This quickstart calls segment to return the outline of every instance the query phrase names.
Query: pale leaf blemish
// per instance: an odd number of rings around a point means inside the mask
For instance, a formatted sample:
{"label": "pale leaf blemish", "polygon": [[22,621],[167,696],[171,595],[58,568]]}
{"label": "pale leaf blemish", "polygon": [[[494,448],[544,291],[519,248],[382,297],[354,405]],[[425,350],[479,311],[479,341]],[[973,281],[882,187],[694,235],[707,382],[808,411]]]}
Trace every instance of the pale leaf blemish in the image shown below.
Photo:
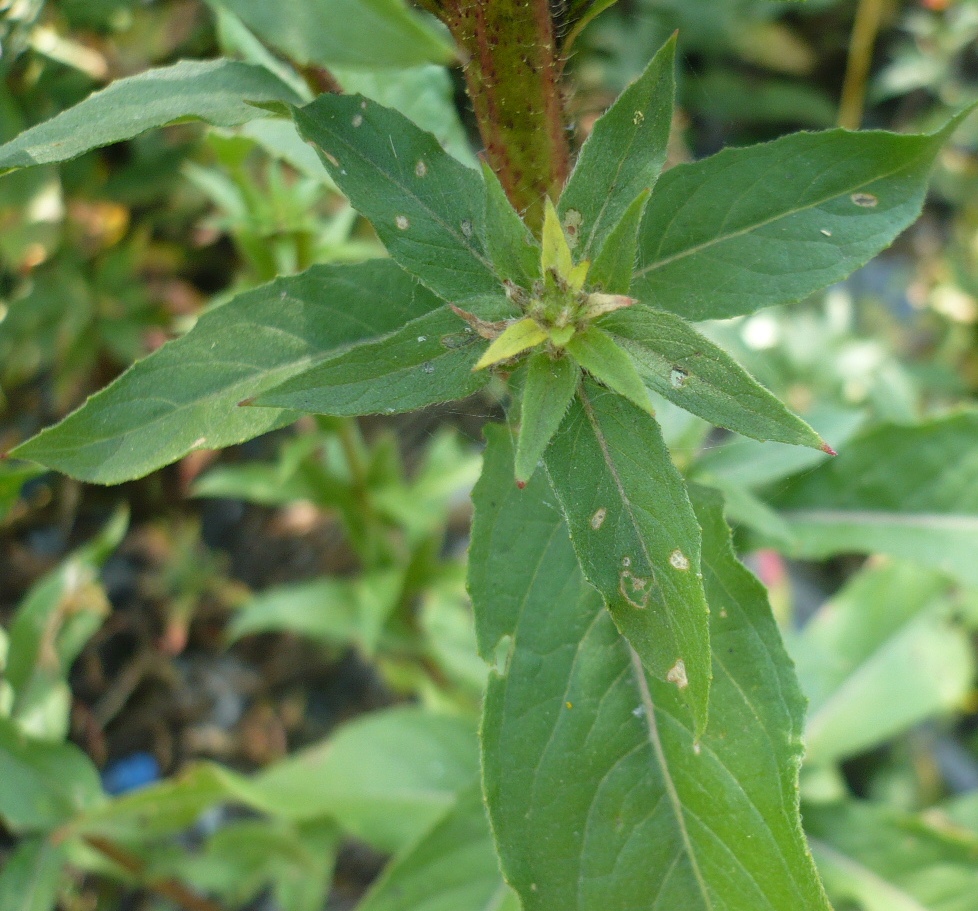
{"label": "pale leaf blemish", "polygon": [[568,701],[564,703],[566,704],[565,705],[568,710],[573,709],[573,703],[569,701]]}
{"label": "pale leaf blemish", "polygon": [[689,378],[689,373],[680,367],[674,366],[670,372],[670,384],[675,389],[680,389],[684,387]]}
{"label": "pale leaf blemish", "polygon": [[693,751],[695,755],[701,755],[701,745],[697,742],[693,742]]}
{"label": "pale leaf blemish", "polygon": [[594,530],[599,530],[603,524],[608,510],[604,507],[600,507],[592,516],[590,522],[591,528]]}
{"label": "pale leaf blemish", "polygon": [[640,111],[635,111],[633,118],[633,124],[637,126],[642,124],[645,118],[643,113]]}
{"label": "pale leaf blemish", "polygon": [[460,225],[461,231],[463,235],[467,238],[471,237],[473,232],[473,227],[471,221],[467,220],[463,220]]}
{"label": "pale leaf blemish", "polygon": [[622,566],[626,568],[630,567],[631,563],[631,557],[625,556],[622,560]]}
{"label": "pale leaf blemish", "polygon": [[690,568],[690,564],[689,560],[683,552],[678,548],[670,554],[669,561],[671,565],[674,568],[681,571],[686,571]]}
{"label": "pale leaf blemish", "polygon": [[680,689],[685,689],[688,685],[688,680],[683,659],[679,658],[666,675],[666,681],[674,684]]}
{"label": "pale leaf blemish", "polygon": [[359,128],[363,124],[364,120],[362,114],[356,114],[352,120],[352,126],[355,128]]}
{"label": "pale leaf blemish", "polygon": [[563,219],[563,225],[568,241],[568,245],[572,250],[576,247],[583,223],[583,216],[581,212],[575,209],[569,209]]}
{"label": "pale leaf blemish", "polygon": [[649,580],[636,576],[627,570],[623,570],[619,577],[619,590],[621,594],[630,605],[637,609],[647,609],[651,596],[651,589],[649,585]]}
{"label": "pale leaf blemish", "polygon": [[434,374],[435,370],[435,366],[430,362],[425,362],[422,366],[422,371],[427,375]]}
{"label": "pale leaf blemish", "polygon": [[335,156],[328,152],[323,152],[324,156],[331,165],[338,168],[340,164],[339,160]]}
{"label": "pale leaf blemish", "polygon": [[367,106],[367,104],[366,100],[362,101],[361,100],[360,106],[361,110],[366,110]]}
{"label": "pale leaf blemish", "polygon": [[422,335],[417,338],[418,343],[423,343],[427,341],[427,337]]}
{"label": "pale leaf blemish", "polygon": [[878,199],[875,195],[861,192],[858,192],[851,195],[850,200],[859,207],[870,208],[876,207],[878,203]]}
{"label": "pale leaf blemish", "polygon": [[427,166],[423,160],[419,160],[415,167],[415,174],[418,178],[422,178],[426,176],[428,170]]}
{"label": "pale leaf blemish", "polygon": [[642,704],[632,710],[632,715],[637,718],[642,718],[645,712],[645,708]]}
{"label": "pale leaf blemish", "polygon": [[820,229],[820,233],[826,237],[830,237],[832,236],[832,232],[830,230],[826,229],[822,228],[824,229]]}
{"label": "pale leaf blemish", "polygon": [[403,230],[407,230],[409,226],[409,220],[406,216],[402,215],[398,215],[395,219],[395,223],[398,229]]}
{"label": "pale leaf blemish", "polygon": [[205,437],[201,437],[193,442],[191,449],[197,449],[203,447],[207,442]]}

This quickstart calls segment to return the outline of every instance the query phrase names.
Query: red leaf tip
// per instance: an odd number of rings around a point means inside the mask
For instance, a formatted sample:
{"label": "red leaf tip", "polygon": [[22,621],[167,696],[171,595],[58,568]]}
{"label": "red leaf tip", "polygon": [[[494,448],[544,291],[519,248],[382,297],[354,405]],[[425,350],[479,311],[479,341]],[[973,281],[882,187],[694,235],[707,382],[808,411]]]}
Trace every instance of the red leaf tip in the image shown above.
{"label": "red leaf tip", "polygon": [[822,448],[821,446],[822,451],[833,457],[839,455],[833,448],[823,441]]}

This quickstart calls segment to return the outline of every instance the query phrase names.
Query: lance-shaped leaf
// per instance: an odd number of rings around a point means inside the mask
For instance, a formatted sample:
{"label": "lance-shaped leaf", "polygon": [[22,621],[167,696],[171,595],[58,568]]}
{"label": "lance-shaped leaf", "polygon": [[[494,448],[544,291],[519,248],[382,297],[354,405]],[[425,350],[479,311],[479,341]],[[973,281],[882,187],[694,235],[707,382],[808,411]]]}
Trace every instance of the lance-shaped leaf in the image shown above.
{"label": "lance-shaped leaf", "polygon": [[659,51],[636,82],[626,89],[604,116],[597,121],[582,149],[576,166],[559,201],[559,214],[576,228],[578,239],[577,255],[579,259],[592,259],[640,192],[653,187],[665,161],[673,111],[675,87],[674,69],[675,41],[674,36]]}
{"label": "lance-shaped leaf", "polygon": [[67,846],[62,843],[54,844],[52,839],[37,837],[23,840],[6,859],[0,875],[0,907],[14,911],[52,911],[56,908],[64,874],[64,868],[67,858]]}
{"label": "lance-shaped leaf", "polygon": [[674,314],[641,306],[636,306],[611,314],[601,321],[601,326],[630,354],[639,374],[647,387],[677,405],[717,425],[758,440],[771,440],[823,449],[827,446],[819,435],[802,420],[791,412],[771,393],[759,384],[728,354]]}
{"label": "lance-shaped leaf", "polygon": [[580,371],[570,358],[565,357],[555,360],[543,351],[530,358],[523,391],[515,470],[517,482],[525,482],[532,476],[550,441],[562,422],[576,390],[580,377]]}
{"label": "lance-shaped leaf", "polygon": [[537,322],[529,318],[524,318],[508,326],[485,350],[473,368],[477,371],[512,358],[546,341],[549,335]]}
{"label": "lance-shaped leaf", "polygon": [[819,557],[848,552],[883,552],[940,569],[971,585],[978,584],[978,420],[978,411],[965,411],[934,419],[915,426],[886,425],[869,430],[846,445],[839,457],[779,487],[773,502],[788,522],[795,539],[799,556]]}
{"label": "lance-shaped leaf", "polygon": [[265,0],[220,0],[259,35],[298,63],[373,69],[409,67],[430,62],[447,63],[452,55],[450,45],[401,0],[280,0],[272,4]]}
{"label": "lance-shaped leaf", "polygon": [[590,284],[612,294],[627,294],[629,290],[637,253],[638,232],[643,214],[650,194],[648,190],[643,190],[628,208],[601,248],[591,267],[589,274]]}
{"label": "lance-shaped leaf", "polygon": [[402,115],[357,95],[343,96],[325,94],[304,107],[292,109],[301,134],[319,148],[331,176],[359,212],[368,217],[393,258],[443,298],[453,303],[500,292],[500,281],[496,276],[485,245],[485,189],[480,174],[466,167],[445,152],[434,137],[418,128]]}
{"label": "lance-shaped leaf", "polygon": [[848,801],[837,805],[806,807],[805,820],[813,853],[830,895],[838,908],[857,906],[865,911],[972,911],[978,892],[978,839],[961,830],[947,830],[918,815],[911,815],[889,807],[862,801]]}
{"label": "lance-shaped leaf", "polygon": [[272,409],[238,408],[236,403],[258,394],[352,343],[389,333],[410,320],[441,306],[440,301],[389,260],[377,260],[354,266],[317,266],[302,274],[281,279],[247,293],[202,316],[189,335],[172,342],[133,367],[62,422],[16,448],[16,454],[89,482],[111,484],[142,476],[197,449],[224,447],[245,441],[294,420],[297,415]]}
{"label": "lance-shaped leaf", "polygon": [[394,859],[358,906],[358,911],[519,911],[519,901],[501,876],[480,787],[476,781],[460,792],[455,803],[424,836]]}
{"label": "lance-shaped leaf", "polygon": [[512,281],[524,288],[530,288],[533,282],[540,278],[540,247],[526,225],[511,205],[498,178],[489,166],[483,163],[482,167],[486,196],[486,241],[491,260],[501,278]]}
{"label": "lance-shaped leaf", "polygon": [[611,389],[628,399],[642,409],[651,413],[653,405],[641,377],[632,361],[612,337],[598,328],[593,326],[583,332],[574,335],[566,345],[566,349],[592,376]]}
{"label": "lance-shaped leaf", "polygon": [[689,706],[697,733],[705,727],[711,670],[708,614],[700,570],[700,531],[682,479],[671,460],[656,422],[647,412],[589,382],[584,384],[545,456],[545,464],[568,524],[585,575],[603,596],[615,622],[652,673],[675,687]]}
{"label": "lance-shaped leaf", "polygon": [[938,572],[922,570],[918,565],[896,562],[870,566],[859,573],[815,615],[791,643],[802,687],[810,701],[806,729],[807,760],[813,763],[837,761],[866,750],[932,716],[946,712],[962,703],[974,680],[974,661],[967,633],[952,620],[955,608],[947,580]]}
{"label": "lance-shaped leaf", "polygon": [[298,103],[302,100],[289,86],[263,67],[236,61],[217,60],[213,61],[186,61],[119,80],[51,119],[35,126],[0,147],[0,173],[13,169],[70,160],[92,149],[129,139],[147,130],[183,120],[201,120],[217,126],[231,127],[268,114],[246,102],[281,102]]}
{"label": "lance-shaped leaf", "polygon": [[485,385],[491,379],[489,374],[472,372],[480,350],[475,346],[453,347],[449,340],[465,326],[457,316],[445,307],[414,320],[386,338],[358,345],[349,351],[302,372],[256,398],[254,404],[329,415],[354,415],[411,411],[432,404],[466,397]]}
{"label": "lance-shaped leaf", "polygon": [[647,677],[595,594],[583,581],[567,533],[542,472],[522,492],[506,482],[512,473],[511,442],[503,431],[492,428],[484,477],[476,488],[470,581],[481,653],[488,659],[508,644],[508,660],[491,673],[482,726],[484,785],[505,877],[519,893],[526,911],[633,911],[829,911],[801,833],[797,802],[803,702],[761,586],[734,557],[717,501],[711,498],[697,511],[704,528],[704,578],[710,598],[715,671],[709,726],[697,744],[688,712],[674,686]]}
{"label": "lance-shaped leaf", "polygon": [[796,301],[843,278],[887,246],[919,215],[933,161],[940,147],[960,121],[962,114],[933,135],[900,135],[882,132],[851,133],[843,130],[793,134],[766,144],[725,150],[700,162],[675,167],[663,175],[648,205],[640,233],[638,263],[631,290],[634,295],[693,320],[732,317],[772,305]]}

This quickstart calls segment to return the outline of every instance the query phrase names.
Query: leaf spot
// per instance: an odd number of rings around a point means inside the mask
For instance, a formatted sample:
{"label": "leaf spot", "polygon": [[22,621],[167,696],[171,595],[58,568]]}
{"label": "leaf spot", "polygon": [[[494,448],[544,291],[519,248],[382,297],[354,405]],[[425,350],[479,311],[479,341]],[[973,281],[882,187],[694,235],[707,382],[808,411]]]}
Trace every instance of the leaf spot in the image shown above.
{"label": "leaf spot", "polygon": [[422,369],[425,374],[430,375],[435,372],[435,366],[430,362],[426,362],[422,365]]}
{"label": "leaf spot", "polygon": [[361,101],[360,106],[361,110],[366,110],[367,106],[367,104],[366,100],[362,100],[364,101]]}
{"label": "leaf spot", "polygon": [[867,193],[858,192],[851,195],[851,201],[858,206],[868,208],[872,208],[878,205],[878,199],[875,195]]}
{"label": "leaf spot", "polygon": [[565,702],[566,709],[572,709],[573,707],[573,703],[569,701]]}
{"label": "leaf spot", "polygon": [[632,715],[637,718],[641,718],[645,713],[645,709],[643,705],[639,705],[634,709],[632,711]]}
{"label": "leaf spot", "polygon": [[192,449],[196,449],[206,444],[206,437],[201,437],[194,441],[191,447]]}
{"label": "leaf spot", "polygon": [[824,229],[820,229],[820,233],[826,237],[830,237],[832,236],[832,232],[830,230],[826,229],[822,228]]}
{"label": "leaf spot", "polygon": [[323,152],[324,156],[331,165],[338,168],[340,164],[339,160],[335,156],[328,152]]}
{"label": "leaf spot", "polygon": [[684,387],[689,378],[689,373],[680,367],[674,366],[670,372],[670,384],[675,389],[680,389]]}
{"label": "leaf spot", "polygon": [[419,160],[415,167],[415,174],[418,178],[422,178],[426,176],[427,172],[427,166],[423,160]]}
{"label": "leaf spot", "polygon": [[355,128],[359,128],[363,123],[364,119],[361,114],[356,114],[352,120],[352,126]]}
{"label": "leaf spot", "polygon": [[631,563],[630,557],[626,556],[622,558],[622,566],[626,568],[630,567]]}
{"label": "leaf spot", "polygon": [[695,755],[701,755],[701,745],[697,742],[693,742],[693,751]]}
{"label": "leaf spot", "polygon": [[633,124],[637,126],[642,124],[645,118],[643,113],[640,111],[635,111],[633,118]]}
{"label": "leaf spot", "polygon": [[419,343],[423,343],[427,341],[427,337],[422,335],[422,336],[417,337],[418,344]]}
{"label": "leaf spot", "polygon": [[727,612],[725,608],[721,608],[721,610],[719,616],[724,619],[728,616]]}
{"label": "leaf spot", "polygon": [[681,571],[687,571],[690,566],[689,560],[686,556],[680,549],[676,549],[670,554],[669,561],[674,568]]}
{"label": "leaf spot", "polygon": [[569,209],[563,219],[563,225],[568,241],[568,245],[572,250],[576,248],[581,228],[583,224],[583,216],[581,212],[575,209]]}
{"label": "leaf spot", "polygon": [[649,580],[636,576],[626,569],[619,575],[619,591],[628,603],[636,609],[643,609],[647,608],[651,595]]}
{"label": "leaf spot", "polygon": [[670,670],[667,672],[666,677],[667,682],[674,683],[679,689],[683,689],[688,686],[688,680],[683,659],[679,658]]}
{"label": "leaf spot", "polygon": [[403,230],[407,230],[409,226],[409,221],[407,217],[403,215],[398,215],[395,220],[395,223],[398,229]]}
{"label": "leaf spot", "polygon": [[460,225],[461,230],[463,235],[468,238],[472,236],[473,231],[473,227],[471,221],[467,220],[463,220]]}
{"label": "leaf spot", "polygon": [[603,524],[606,516],[607,510],[605,507],[601,507],[591,516],[590,524],[593,530],[599,530]]}

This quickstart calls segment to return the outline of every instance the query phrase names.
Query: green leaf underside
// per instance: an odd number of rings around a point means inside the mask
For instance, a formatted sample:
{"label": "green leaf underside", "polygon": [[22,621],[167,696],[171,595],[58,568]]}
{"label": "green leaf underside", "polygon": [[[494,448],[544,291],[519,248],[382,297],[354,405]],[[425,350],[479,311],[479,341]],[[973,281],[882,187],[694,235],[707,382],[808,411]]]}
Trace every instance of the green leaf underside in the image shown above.
{"label": "green leaf underside", "polygon": [[700,531],[682,479],[671,460],[657,424],[648,413],[586,381],[545,455],[546,468],[568,522],[572,539],[586,577],[605,598],[614,621],[652,673],[661,680],[671,679],[692,711],[697,733],[705,726],[711,673],[708,613],[700,571]]}
{"label": "green leaf underside", "polygon": [[566,347],[575,360],[596,379],[644,410],[651,412],[653,408],[652,403],[641,377],[632,361],[609,335],[596,327],[592,327],[572,337]]}
{"label": "green leaf underside", "polygon": [[395,852],[416,841],[452,804],[456,794],[478,775],[478,754],[475,733],[470,719],[438,714],[415,707],[399,707],[372,714],[347,725],[325,743],[302,750],[259,775],[253,783],[267,801],[295,820],[332,816],[350,834],[385,852]]}
{"label": "green leaf underside", "polygon": [[657,306],[693,320],[734,317],[763,307],[796,301],[845,277],[891,243],[919,215],[934,157],[960,116],[934,135],[900,135],[882,132],[851,133],[843,130],[793,134],[763,145],[726,150],[700,162],[675,167],[663,174],[647,207],[639,238],[639,255],[631,292]]}
{"label": "green leaf underside", "polygon": [[628,294],[635,265],[637,251],[638,231],[649,196],[649,191],[645,190],[640,193],[628,208],[601,248],[588,273],[589,284],[593,287],[600,288],[608,294]]}
{"label": "green leaf underside", "polygon": [[55,845],[46,838],[35,838],[22,841],[7,858],[0,874],[0,907],[8,911],[52,911],[56,906],[60,890],[67,851],[65,844]]}
{"label": "green leaf underside", "polygon": [[650,907],[664,911],[827,911],[797,817],[797,787],[803,702],[760,585],[734,558],[716,499],[698,511],[704,526],[704,570],[711,601],[715,672],[709,725],[696,750],[690,718],[674,687],[646,677],[593,590],[583,582],[567,532],[542,471],[521,491],[505,483],[512,471],[512,442],[502,430],[490,429],[485,474],[476,489],[470,582],[482,655],[490,659],[500,638],[510,643],[509,663],[491,674],[482,727],[485,789],[504,874],[521,896],[526,911],[623,911]]}
{"label": "green leaf underside", "polygon": [[358,906],[358,911],[520,911],[516,897],[502,879],[478,782],[474,783],[460,792],[454,805],[420,840],[394,859]]}
{"label": "green leaf underside", "polygon": [[293,421],[297,415],[270,409],[236,407],[239,402],[276,385],[345,346],[392,332],[408,321],[442,306],[440,301],[389,260],[376,260],[353,266],[317,266],[300,275],[283,278],[242,295],[203,316],[188,335],[169,344],[137,364],[66,419],[18,447],[14,453],[89,482],[113,484],[141,476],[201,448],[219,448],[239,443]]}
{"label": "green leaf underside", "polygon": [[825,443],[816,432],[784,406],[779,399],[758,383],[728,354],[675,314],[636,305],[608,315],[600,323],[632,357],[639,373],[648,388],[674,403],[716,425],[759,440],[771,440],[821,449]]}
{"label": "green leaf underside", "polygon": [[674,62],[676,41],[673,37],[659,51],[636,82],[626,89],[604,116],[598,120],[581,150],[577,164],[558,203],[558,212],[564,220],[573,210],[581,215],[576,254],[578,259],[592,259],[638,195],[654,186],[666,159],[675,92]]}
{"label": "green leaf underside", "polygon": [[492,262],[501,278],[510,280],[527,289],[540,277],[540,248],[527,226],[512,207],[498,178],[489,166],[483,163],[482,167],[486,198],[486,235],[488,251]]}
{"label": "green leaf underside", "polygon": [[561,425],[579,382],[580,372],[571,359],[566,357],[555,360],[545,353],[541,352],[532,356],[529,361],[521,408],[521,418],[515,466],[516,480],[525,482],[532,476],[550,441]]}
{"label": "green leaf underside", "polygon": [[485,188],[479,174],[448,155],[433,136],[423,131],[400,114],[359,96],[323,95],[307,106],[292,109],[302,137],[317,144],[332,178],[359,212],[368,218],[393,258],[445,300],[456,303],[484,295],[499,295],[501,288],[485,248]]}
{"label": "green leaf underside", "polygon": [[491,378],[486,372],[474,373],[472,369],[479,356],[479,346],[448,347],[442,339],[452,338],[466,327],[459,317],[446,308],[440,308],[415,319],[387,338],[357,346],[349,351],[294,376],[284,383],[264,393],[254,401],[257,406],[274,406],[313,413],[336,415],[354,415],[411,411],[432,404],[466,397],[482,388]]}
{"label": "green leaf underside", "polygon": [[920,818],[886,807],[866,802],[849,801],[840,805],[806,808],[805,818],[813,852],[831,897],[842,907],[853,901],[866,911],[972,911],[978,891],[978,840],[958,832],[943,831]]}
{"label": "green leaf underside", "polygon": [[401,0],[281,0],[273,4],[265,0],[222,0],[223,4],[235,13],[262,38],[301,64],[319,64],[327,66],[347,66],[358,69],[384,69],[409,67],[427,63],[447,63],[452,57],[452,48]]}
{"label": "green leaf underside", "polygon": [[885,563],[865,568],[822,608],[793,641],[792,647],[802,688],[810,700],[805,735],[808,762],[815,763],[836,761],[864,751],[921,721],[960,704],[972,683],[975,668],[966,633],[951,622],[953,603],[947,598],[948,582],[939,574],[908,563]]}
{"label": "green leaf underside", "polygon": [[971,585],[978,584],[978,457],[974,443],[978,436],[978,411],[963,411],[912,426],[887,425],[869,430],[846,445],[840,456],[780,487],[773,504],[781,511],[797,541],[797,556],[815,557],[848,552],[883,552],[940,569]]}
{"label": "green leaf underside", "polygon": [[26,131],[0,148],[0,173],[10,169],[67,161],[93,149],[130,139],[147,130],[182,120],[194,119],[225,127],[235,126],[268,114],[246,103],[275,101],[297,103],[302,101],[291,88],[263,67],[237,61],[216,60],[212,61],[186,61],[118,80],[73,107]]}

